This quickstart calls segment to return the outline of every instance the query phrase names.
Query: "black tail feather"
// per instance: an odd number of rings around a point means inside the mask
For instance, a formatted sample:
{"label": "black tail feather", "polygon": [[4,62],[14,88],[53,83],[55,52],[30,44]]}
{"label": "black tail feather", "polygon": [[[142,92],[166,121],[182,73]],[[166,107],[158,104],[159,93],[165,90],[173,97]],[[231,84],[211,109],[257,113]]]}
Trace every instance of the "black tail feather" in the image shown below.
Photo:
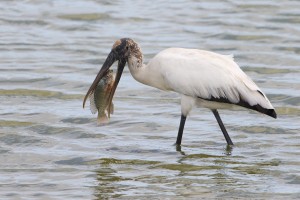
{"label": "black tail feather", "polygon": [[208,101],[212,101],[216,102],[232,104],[244,107],[250,109],[254,110],[267,115],[274,118],[277,118],[277,115],[274,109],[270,109],[264,108],[260,105],[259,104],[253,105],[252,106],[241,98],[240,97],[240,101],[238,103],[234,103],[230,102],[227,98],[222,98],[224,97],[218,98],[212,97],[209,99],[204,99],[206,98],[197,97]]}
{"label": "black tail feather", "polygon": [[257,111],[272,117],[276,119],[277,117],[277,115],[274,109],[268,109],[264,108],[257,104],[258,105],[246,107],[247,108],[249,108]]}

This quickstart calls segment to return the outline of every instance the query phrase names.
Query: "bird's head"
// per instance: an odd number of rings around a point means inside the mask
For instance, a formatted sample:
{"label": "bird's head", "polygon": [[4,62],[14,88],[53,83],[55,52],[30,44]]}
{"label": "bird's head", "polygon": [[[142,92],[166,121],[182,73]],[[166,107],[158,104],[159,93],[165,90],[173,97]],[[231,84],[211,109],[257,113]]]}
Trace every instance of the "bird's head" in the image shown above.
{"label": "bird's head", "polygon": [[129,38],[123,38],[118,40],[114,43],[112,48],[105,61],[97,75],[94,81],[90,87],[84,99],[83,104],[83,108],[84,106],[88,96],[95,90],[99,82],[105,75],[109,69],[114,63],[114,62],[118,61],[118,67],[116,77],[111,91],[109,95],[109,102],[111,103],[114,94],[122,74],[124,68],[127,62],[132,63],[129,61],[133,59],[130,58],[139,58],[140,62],[142,61],[142,55],[138,46],[136,42]]}

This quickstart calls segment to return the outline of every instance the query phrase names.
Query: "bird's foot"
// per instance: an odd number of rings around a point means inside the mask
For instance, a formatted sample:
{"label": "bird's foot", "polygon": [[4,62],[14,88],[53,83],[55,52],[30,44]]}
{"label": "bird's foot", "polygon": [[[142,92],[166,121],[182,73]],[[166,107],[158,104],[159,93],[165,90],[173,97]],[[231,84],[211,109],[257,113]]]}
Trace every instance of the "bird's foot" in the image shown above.
{"label": "bird's foot", "polygon": [[227,144],[224,150],[225,150],[225,154],[227,155],[231,155],[232,153],[232,152],[234,145],[229,145]]}
{"label": "bird's foot", "polygon": [[174,145],[176,149],[176,151],[183,155],[184,155],[186,154],[182,151],[181,146],[180,144],[175,143]]}

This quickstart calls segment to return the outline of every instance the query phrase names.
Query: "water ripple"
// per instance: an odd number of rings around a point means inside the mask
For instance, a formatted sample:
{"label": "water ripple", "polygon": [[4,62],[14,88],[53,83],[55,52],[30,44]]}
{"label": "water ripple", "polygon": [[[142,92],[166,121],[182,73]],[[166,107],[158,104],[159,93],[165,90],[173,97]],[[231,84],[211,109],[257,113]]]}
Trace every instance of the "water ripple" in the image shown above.
{"label": "water ripple", "polygon": [[[299,1],[287,0],[277,2],[269,0],[245,2],[237,0],[225,1],[153,1],[99,1],[95,0],[57,1],[46,0],[40,1],[0,1],[0,102],[0,153],[1,157],[0,172],[0,197],[6,199],[149,199],[300,199],[299,175],[300,85],[299,56],[300,50]],[[196,108],[187,120],[181,148],[174,146],[180,119],[180,96],[151,88],[138,83],[131,77],[129,70],[125,69],[114,98],[115,110],[108,125],[98,126],[96,116],[91,114],[89,108],[82,109],[82,99],[103,63],[115,40],[122,37],[131,37],[141,45],[147,63],[157,52],[170,47],[181,47],[211,50],[225,55],[234,54],[236,61],[267,95],[278,113],[277,120],[240,108],[219,112],[235,144],[233,148],[228,146],[210,110]]]}

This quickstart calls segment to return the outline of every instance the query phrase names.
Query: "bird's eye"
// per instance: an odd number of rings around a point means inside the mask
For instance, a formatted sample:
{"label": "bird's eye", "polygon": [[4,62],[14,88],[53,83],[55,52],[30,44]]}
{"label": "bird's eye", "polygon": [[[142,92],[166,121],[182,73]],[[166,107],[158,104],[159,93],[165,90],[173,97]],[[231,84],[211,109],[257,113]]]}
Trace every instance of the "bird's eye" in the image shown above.
{"label": "bird's eye", "polygon": [[126,46],[126,50],[130,49],[128,48],[130,47]]}

